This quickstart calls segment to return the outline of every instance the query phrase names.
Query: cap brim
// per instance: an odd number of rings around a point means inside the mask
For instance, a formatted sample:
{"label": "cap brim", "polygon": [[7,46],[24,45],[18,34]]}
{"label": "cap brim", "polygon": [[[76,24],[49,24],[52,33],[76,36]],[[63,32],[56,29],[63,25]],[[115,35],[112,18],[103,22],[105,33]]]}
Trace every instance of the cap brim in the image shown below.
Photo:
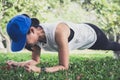
{"label": "cap brim", "polygon": [[24,36],[23,37],[20,41],[19,39],[19,42],[16,42],[12,41],[11,44],[11,50],[14,52],[19,51],[23,49],[26,43],[26,35]]}

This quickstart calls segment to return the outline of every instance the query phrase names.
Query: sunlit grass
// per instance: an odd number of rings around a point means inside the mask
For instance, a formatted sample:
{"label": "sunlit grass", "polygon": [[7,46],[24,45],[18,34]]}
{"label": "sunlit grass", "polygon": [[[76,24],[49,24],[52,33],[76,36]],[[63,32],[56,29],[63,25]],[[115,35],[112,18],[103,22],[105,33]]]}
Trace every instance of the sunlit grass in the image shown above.
{"label": "sunlit grass", "polygon": [[[120,76],[119,77],[120,71],[120,61],[113,58],[113,52],[111,51],[96,51],[86,50],[84,51],[73,51],[69,54],[70,56],[70,63],[69,70],[67,71],[59,71],[55,73],[45,73],[43,72],[39,74],[37,73],[27,73],[23,68],[19,68],[15,70],[11,70],[7,71],[8,70],[1,70],[0,68],[0,80],[80,80],[80,77],[83,80],[119,80]],[[22,53],[24,52],[15,54],[17,53],[8,54],[0,53],[0,66],[4,66],[6,61],[9,60],[23,61],[31,59],[31,53],[29,52]],[[41,64],[36,65],[40,67],[44,66],[47,67],[51,67],[57,65],[58,63],[58,54],[55,52],[47,52],[43,51],[43,53],[41,55]]]}

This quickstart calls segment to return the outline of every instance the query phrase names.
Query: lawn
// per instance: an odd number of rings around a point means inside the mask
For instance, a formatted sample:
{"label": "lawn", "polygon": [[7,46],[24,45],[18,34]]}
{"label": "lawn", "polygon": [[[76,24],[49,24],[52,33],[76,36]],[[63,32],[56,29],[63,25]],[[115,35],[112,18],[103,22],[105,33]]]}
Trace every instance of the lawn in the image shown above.
{"label": "lawn", "polygon": [[[19,68],[11,70],[6,70],[1,68],[0,71],[0,80],[120,80],[120,60],[117,60],[113,58],[113,55],[111,51],[82,51],[80,52],[76,51],[72,51],[70,55],[70,63],[69,70],[67,71],[59,71],[55,73],[47,73],[43,72],[39,74],[37,73],[27,73],[23,68]],[[17,53],[5,54],[1,52],[0,55],[0,67],[4,66],[6,61],[8,60],[12,60],[21,61],[27,60],[31,58],[31,54],[29,53]],[[43,52],[41,55],[41,64],[36,65],[42,67],[44,66],[47,67],[50,67],[58,64],[58,58],[57,53],[55,53]]]}

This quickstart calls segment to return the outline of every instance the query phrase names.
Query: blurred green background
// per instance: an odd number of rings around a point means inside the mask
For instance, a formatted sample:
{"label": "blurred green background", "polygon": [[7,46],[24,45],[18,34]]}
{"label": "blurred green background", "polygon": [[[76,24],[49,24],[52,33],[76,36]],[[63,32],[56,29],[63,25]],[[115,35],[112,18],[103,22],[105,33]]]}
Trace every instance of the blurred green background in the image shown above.
{"label": "blurred green background", "polygon": [[110,40],[119,42],[120,32],[120,0],[0,0],[0,35],[2,35],[2,40],[0,40],[0,42],[3,42],[3,40],[7,41],[3,43],[5,48],[6,47],[9,48],[10,44],[9,45],[9,40],[6,35],[6,25],[9,20],[14,16],[20,14],[26,13],[27,14],[31,17],[35,17],[39,19],[41,23],[48,22],[64,21],[68,21],[78,23],[85,23],[87,22],[95,24],[99,26],[105,33]]}

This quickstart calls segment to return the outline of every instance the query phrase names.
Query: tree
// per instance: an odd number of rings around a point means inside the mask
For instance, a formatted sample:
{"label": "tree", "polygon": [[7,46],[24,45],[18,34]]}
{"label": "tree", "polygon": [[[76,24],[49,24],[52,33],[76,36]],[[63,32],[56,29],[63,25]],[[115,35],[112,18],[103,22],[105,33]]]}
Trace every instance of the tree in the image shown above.
{"label": "tree", "polygon": [[120,34],[120,22],[119,24],[120,18],[120,0],[114,0],[116,1],[112,0],[84,0],[83,4],[82,2],[83,7],[87,8],[88,11],[92,10],[96,11],[97,16],[99,21],[100,26],[102,26],[101,28],[105,31],[109,38],[111,38],[111,36],[115,37],[113,39],[114,41],[118,41],[118,37]]}
{"label": "tree", "polygon": [[103,27],[104,30],[111,35],[113,34],[114,38],[114,41],[117,41],[117,37],[120,33],[120,27],[119,29],[120,25],[119,21],[120,19],[120,5],[118,5],[118,2],[114,2],[111,0],[112,1],[108,0],[110,1],[102,0],[98,2],[93,2],[93,4],[99,5],[102,7],[100,9],[96,9],[96,11],[99,15],[99,16],[101,19],[101,24],[105,25],[105,27]]}

